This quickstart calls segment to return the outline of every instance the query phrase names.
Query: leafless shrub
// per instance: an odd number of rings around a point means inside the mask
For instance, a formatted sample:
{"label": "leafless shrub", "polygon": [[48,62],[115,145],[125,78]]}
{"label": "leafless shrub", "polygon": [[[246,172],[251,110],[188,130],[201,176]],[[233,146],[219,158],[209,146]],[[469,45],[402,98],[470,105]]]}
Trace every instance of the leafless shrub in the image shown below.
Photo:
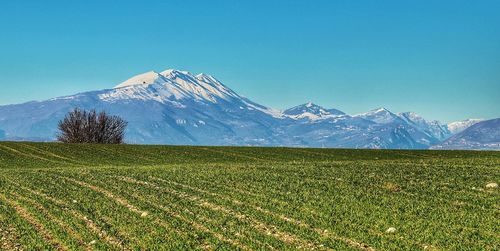
{"label": "leafless shrub", "polygon": [[112,116],[103,111],[98,113],[94,110],[88,111],[76,108],[68,113],[63,120],[60,121],[58,125],[59,133],[57,137],[59,142],[70,143],[87,143],[110,144],[123,144],[124,134],[127,124],[127,122],[117,116]]}

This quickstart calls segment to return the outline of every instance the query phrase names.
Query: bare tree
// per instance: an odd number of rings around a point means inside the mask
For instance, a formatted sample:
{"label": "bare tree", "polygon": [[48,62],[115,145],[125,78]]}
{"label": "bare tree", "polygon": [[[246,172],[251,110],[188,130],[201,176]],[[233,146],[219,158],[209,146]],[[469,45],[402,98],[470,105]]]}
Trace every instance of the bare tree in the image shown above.
{"label": "bare tree", "polygon": [[98,113],[94,110],[88,111],[77,108],[67,114],[64,119],[59,122],[58,126],[59,132],[57,140],[66,143],[87,143],[110,144],[123,144],[124,134],[127,124],[127,122],[117,116],[112,116],[103,111]]}

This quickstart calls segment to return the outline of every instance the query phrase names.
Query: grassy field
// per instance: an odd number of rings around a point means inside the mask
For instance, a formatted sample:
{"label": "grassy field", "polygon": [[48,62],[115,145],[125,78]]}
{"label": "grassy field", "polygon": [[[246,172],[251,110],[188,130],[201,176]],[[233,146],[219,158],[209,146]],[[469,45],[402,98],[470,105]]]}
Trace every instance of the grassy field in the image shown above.
{"label": "grassy field", "polygon": [[[102,249],[118,250],[127,249],[195,249],[286,250],[290,249],[347,250],[486,250],[498,250],[500,246],[500,189],[484,187],[487,183],[500,181],[500,152],[350,150],[274,148],[138,146],[128,145],[69,145],[53,143],[0,143],[0,249],[54,249],[59,250]],[[385,231],[392,227],[396,229],[392,234]]]}

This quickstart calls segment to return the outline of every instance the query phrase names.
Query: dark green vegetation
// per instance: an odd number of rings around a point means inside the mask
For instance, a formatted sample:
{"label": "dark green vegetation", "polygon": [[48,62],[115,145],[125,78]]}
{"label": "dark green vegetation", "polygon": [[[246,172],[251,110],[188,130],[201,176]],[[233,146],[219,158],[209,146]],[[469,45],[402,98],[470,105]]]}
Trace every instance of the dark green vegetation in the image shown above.
{"label": "dark green vegetation", "polygon": [[[500,193],[498,188],[485,188],[486,183],[500,181],[500,152],[339,150],[323,149],[140,146],[124,145],[72,145],[52,143],[0,143],[0,241],[3,249],[21,248],[26,249],[147,249],[321,249],[352,250],[423,249],[481,249],[498,250],[500,243]],[[395,233],[385,233],[389,227],[397,228]]]}

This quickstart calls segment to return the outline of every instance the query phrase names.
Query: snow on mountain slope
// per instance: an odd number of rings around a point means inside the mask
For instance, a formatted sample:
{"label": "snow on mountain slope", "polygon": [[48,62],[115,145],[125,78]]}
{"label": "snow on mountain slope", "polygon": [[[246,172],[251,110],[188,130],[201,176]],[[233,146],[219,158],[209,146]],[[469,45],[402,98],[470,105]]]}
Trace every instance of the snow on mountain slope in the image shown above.
{"label": "snow on mountain slope", "polygon": [[479,122],[483,121],[483,119],[465,119],[467,120],[458,121],[450,123],[447,126],[448,129],[451,133],[456,134],[461,132],[471,126]]}
{"label": "snow on mountain slope", "polygon": [[291,118],[296,119],[302,119],[317,120],[336,117],[341,116],[346,114],[336,109],[326,109],[311,102],[296,106],[287,110],[283,111],[283,114]]}
{"label": "snow on mountain slope", "polygon": [[161,75],[171,81],[167,81],[165,85],[174,84],[177,90],[182,90],[188,93],[189,98],[194,98],[202,100],[207,100],[216,103],[218,98],[223,99],[228,99],[233,98],[240,99],[241,97],[228,88],[211,76],[203,74],[199,74],[198,76],[194,76],[190,73],[186,71],[179,71],[170,69],[162,72]]}
{"label": "snow on mountain slope", "polygon": [[113,102],[127,100],[152,100],[166,104],[171,104],[180,108],[186,106],[182,103],[194,101],[208,105],[213,104],[235,103],[239,104],[239,109],[246,110],[257,110],[268,114],[275,117],[281,117],[280,113],[273,109],[265,107],[240,96],[211,75],[203,74],[194,75],[187,71],[181,71],[171,69],[158,73],[153,71],[135,76],[118,85],[113,89],[107,92],[100,94],[99,97],[102,101]]}
{"label": "snow on mountain slope", "polygon": [[374,109],[368,112],[356,115],[354,116],[357,117],[362,118],[368,120],[381,124],[386,124],[396,122],[401,122],[401,118],[395,114],[391,112],[385,108],[381,107],[381,108]]}
{"label": "snow on mountain slope", "polygon": [[428,121],[419,115],[413,112],[405,112],[403,113],[398,113],[399,117],[409,124],[413,125],[422,131],[440,140],[443,140],[451,136],[452,134],[448,129],[446,125],[442,124],[438,121],[434,120],[435,121]]}
{"label": "snow on mountain slope", "polygon": [[161,72],[152,71],[135,76],[110,89],[88,92],[36,102],[13,105],[0,106],[0,139],[48,141],[56,139],[57,122],[69,111],[75,107],[90,109],[106,110],[110,114],[119,115],[129,122],[126,134],[127,143],[152,144],[219,145],[297,146],[306,147],[386,148],[422,149],[438,143],[444,134],[438,122],[428,122],[414,113],[395,114],[382,107],[363,114],[351,116],[335,109],[324,108],[311,102],[288,109],[282,112],[256,103],[236,93],[211,75],[205,74],[194,75],[189,72],[170,69]]}
{"label": "snow on mountain slope", "polygon": [[356,115],[355,117],[361,118],[383,125],[387,127],[392,126],[397,126],[397,128],[403,128],[413,139],[416,143],[423,145],[432,145],[437,143],[450,136],[450,134],[446,127],[442,125],[437,121],[431,121],[430,123],[414,112],[408,112],[396,114],[385,108],[378,108],[365,113]]}
{"label": "snow on mountain slope", "polygon": [[127,143],[182,144],[205,145],[280,145],[273,130],[280,121],[281,114],[275,110],[258,104],[246,98],[240,96],[210,75],[202,74],[195,76],[188,72],[173,70],[168,70],[160,73],[150,72],[136,76],[118,85],[113,89],[83,93],[51,99],[46,101],[7,106],[0,106],[0,130],[5,131],[8,138],[20,138],[31,139],[38,138],[43,141],[55,139],[58,121],[70,110],[75,107],[103,110],[121,116],[130,123],[126,133]]}
{"label": "snow on mountain slope", "polygon": [[144,85],[151,84],[158,80],[162,78],[162,76],[158,73],[154,71],[151,71],[144,73],[133,77],[121,83],[114,88],[120,88],[138,85]]}
{"label": "snow on mountain slope", "polygon": [[467,128],[463,131],[458,133],[445,141],[438,145],[433,146],[432,149],[449,149],[488,150],[500,150],[500,118],[495,119],[480,121]]}
{"label": "snow on mountain slope", "polygon": [[241,99],[238,95],[211,76],[203,74],[195,76],[186,71],[167,70],[160,73],[152,71],[135,76],[116,86],[112,92],[106,95],[101,96],[102,100],[125,99],[154,99],[161,102],[185,99],[193,99],[207,101],[217,103],[218,99],[222,99],[227,100],[232,98]]}

